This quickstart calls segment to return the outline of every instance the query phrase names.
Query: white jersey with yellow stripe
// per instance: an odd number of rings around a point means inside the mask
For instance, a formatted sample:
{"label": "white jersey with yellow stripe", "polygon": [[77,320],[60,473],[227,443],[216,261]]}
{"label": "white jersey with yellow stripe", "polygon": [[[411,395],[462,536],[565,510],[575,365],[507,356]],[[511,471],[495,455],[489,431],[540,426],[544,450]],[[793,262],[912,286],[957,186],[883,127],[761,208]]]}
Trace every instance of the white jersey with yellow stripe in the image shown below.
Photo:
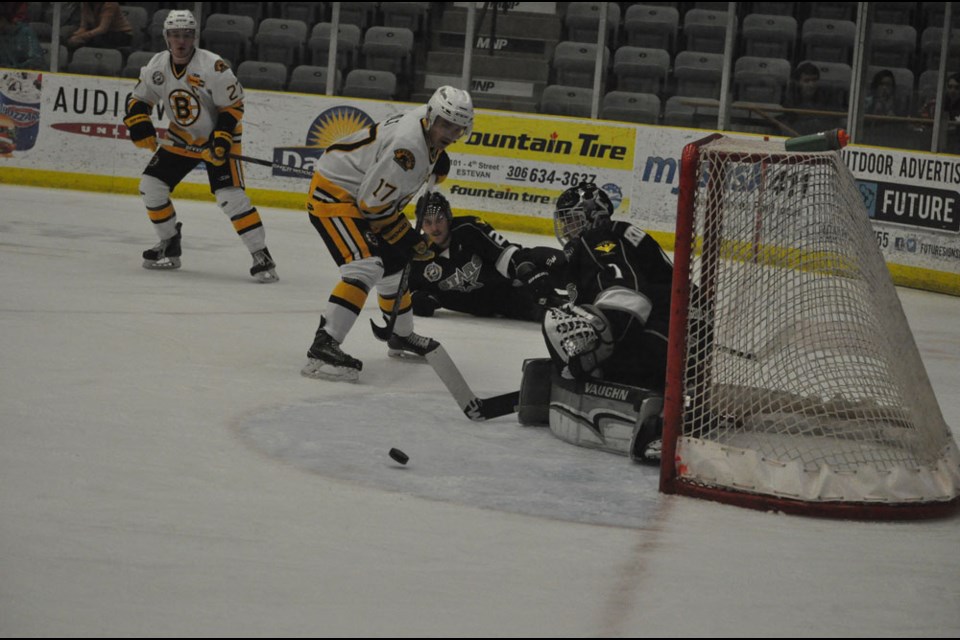
{"label": "white jersey with yellow stripe", "polygon": [[313,200],[328,204],[344,203],[346,207],[315,207],[312,212],[319,217],[351,215],[348,211],[355,207],[358,211],[354,213],[372,221],[383,220],[401,211],[409,203],[429,177],[438,156],[431,155],[426,139],[427,119],[427,105],[399,114],[342,138],[328,147],[318,161],[311,194]]}
{"label": "white jersey with yellow stripe", "polygon": [[[220,111],[230,111],[238,121],[242,119],[244,91],[230,67],[215,53],[202,49],[197,49],[189,62],[178,70],[173,66],[170,51],[158,52],[141,70],[139,79],[130,99],[142,101],[152,106],[162,105],[170,120],[170,132],[175,139],[180,138],[183,143],[193,145],[204,145],[215,128]],[[235,143],[240,129],[239,124],[234,131]]]}

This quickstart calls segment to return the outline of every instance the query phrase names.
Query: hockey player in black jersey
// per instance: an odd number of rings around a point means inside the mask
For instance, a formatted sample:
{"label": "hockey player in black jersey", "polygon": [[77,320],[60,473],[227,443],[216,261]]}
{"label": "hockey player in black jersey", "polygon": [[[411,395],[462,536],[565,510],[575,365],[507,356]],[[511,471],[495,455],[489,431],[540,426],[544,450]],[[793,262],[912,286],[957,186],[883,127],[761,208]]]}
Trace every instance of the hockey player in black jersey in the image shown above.
{"label": "hockey player in black jersey", "polygon": [[542,329],[551,358],[525,361],[520,396],[520,421],[524,424],[548,424],[553,434],[571,443],[629,455],[633,460],[654,465],[659,459],[662,398],[665,382],[670,301],[673,266],[654,238],[628,222],[610,220],[614,209],[608,196],[593,184],[583,183],[564,192],[558,200],[554,215],[555,231],[564,248],[569,303],[547,309]]}
{"label": "hockey player in black jersey", "polygon": [[544,324],[544,332],[551,355],[573,378],[593,378],[661,391],[664,387],[673,265],[655,239],[629,222],[611,220],[613,208],[608,196],[593,184],[585,183],[564,192],[558,200],[554,218],[556,235],[563,245],[567,261],[567,284],[572,296],[571,304],[548,310]]}
{"label": "hockey player in black jersey", "polygon": [[414,315],[432,316],[436,309],[442,308],[483,317],[502,317],[521,320],[542,321],[546,306],[560,304],[564,299],[555,290],[556,281],[553,274],[560,270],[563,260],[562,251],[547,247],[524,248],[508,241],[493,228],[475,216],[453,216],[449,202],[441,193],[433,192],[429,197],[423,220],[423,230],[431,240],[435,256],[432,260],[413,262],[410,280]]}

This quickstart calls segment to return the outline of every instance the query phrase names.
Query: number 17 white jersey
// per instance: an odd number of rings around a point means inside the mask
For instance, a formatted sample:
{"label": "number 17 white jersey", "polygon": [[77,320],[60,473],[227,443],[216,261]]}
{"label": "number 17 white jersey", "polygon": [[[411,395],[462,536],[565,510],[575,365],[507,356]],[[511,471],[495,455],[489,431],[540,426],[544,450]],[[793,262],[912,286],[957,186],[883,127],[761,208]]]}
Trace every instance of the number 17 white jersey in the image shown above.
{"label": "number 17 white jersey", "polygon": [[[425,105],[394,116],[343,138],[328,147],[317,163],[311,197],[324,203],[349,203],[359,210],[358,215],[374,221],[384,219],[402,210],[428,179],[439,154],[431,154],[426,141],[427,109]],[[314,216],[343,215],[343,208],[333,208],[328,212],[316,210]]]}

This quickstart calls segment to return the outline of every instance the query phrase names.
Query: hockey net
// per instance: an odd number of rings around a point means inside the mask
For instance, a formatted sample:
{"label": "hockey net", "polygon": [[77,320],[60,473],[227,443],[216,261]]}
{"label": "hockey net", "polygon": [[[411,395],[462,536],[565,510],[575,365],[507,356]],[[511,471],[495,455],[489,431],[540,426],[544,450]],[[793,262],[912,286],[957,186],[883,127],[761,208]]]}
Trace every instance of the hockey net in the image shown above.
{"label": "hockey net", "polygon": [[853,178],[836,152],[785,152],[782,142],[747,141],[714,135],[685,147],[682,161],[660,490],[764,509],[838,517],[896,519],[942,516],[960,508],[960,454],[942,415]]}

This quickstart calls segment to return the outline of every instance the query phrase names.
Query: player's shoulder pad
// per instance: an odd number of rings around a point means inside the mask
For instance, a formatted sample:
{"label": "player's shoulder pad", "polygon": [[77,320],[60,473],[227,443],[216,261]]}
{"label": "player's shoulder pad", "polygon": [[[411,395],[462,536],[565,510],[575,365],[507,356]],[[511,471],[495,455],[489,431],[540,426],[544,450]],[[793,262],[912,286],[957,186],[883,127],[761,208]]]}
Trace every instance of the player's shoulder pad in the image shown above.
{"label": "player's shoulder pad", "polygon": [[209,74],[214,77],[218,77],[222,74],[234,75],[234,70],[229,63],[218,54],[210,50],[199,48],[194,55],[201,73]]}
{"label": "player's shoulder pad", "polygon": [[575,251],[581,251],[592,256],[596,259],[601,258],[606,259],[621,253],[621,247],[626,245],[626,232],[632,226],[626,223],[613,222],[609,224],[585,230],[578,238],[565,247],[564,252],[568,260]]}
{"label": "player's shoulder pad", "polygon": [[467,233],[476,234],[478,238],[482,238],[499,246],[506,246],[510,244],[495,228],[480,218],[475,216],[465,216],[467,219],[461,228]]}
{"label": "player's shoulder pad", "polygon": [[476,216],[463,215],[465,216],[453,216],[451,220],[451,230],[456,228],[463,227],[473,226],[485,231],[491,227],[480,218]]}

